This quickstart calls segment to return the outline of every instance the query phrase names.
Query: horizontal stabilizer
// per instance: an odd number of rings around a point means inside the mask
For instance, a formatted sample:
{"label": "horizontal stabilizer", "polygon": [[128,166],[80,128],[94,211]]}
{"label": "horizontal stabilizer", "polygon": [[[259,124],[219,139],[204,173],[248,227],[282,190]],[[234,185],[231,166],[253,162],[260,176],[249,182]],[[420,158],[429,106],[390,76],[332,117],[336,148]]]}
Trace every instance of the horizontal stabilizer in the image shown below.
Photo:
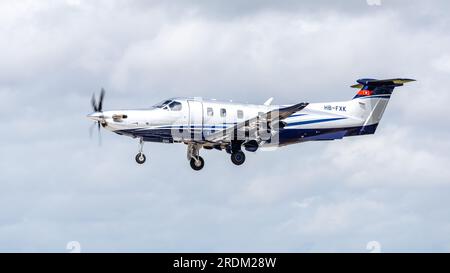
{"label": "horizontal stabilizer", "polygon": [[358,84],[350,86],[353,88],[357,88],[361,89],[365,86],[371,86],[375,87],[380,86],[401,86],[405,83],[416,81],[413,79],[405,79],[398,78],[394,79],[379,80],[371,79],[361,79],[357,80]]}

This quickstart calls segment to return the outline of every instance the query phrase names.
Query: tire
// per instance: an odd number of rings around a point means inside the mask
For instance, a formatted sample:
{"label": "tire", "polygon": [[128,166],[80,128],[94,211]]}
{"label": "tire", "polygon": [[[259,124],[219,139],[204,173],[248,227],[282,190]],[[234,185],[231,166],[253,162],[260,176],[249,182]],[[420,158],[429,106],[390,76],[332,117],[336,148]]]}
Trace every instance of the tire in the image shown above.
{"label": "tire", "polygon": [[142,153],[138,153],[135,158],[136,162],[139,164],[144,164],[146,160],[146,156]]}
{"label": "tire", "polygon": [[198,160],[193,159],[195,158],[191,158],[190,163],[191,168],[196,171],[197,171],[201,170],[204,166],[205,162],[204,164],[204,160],[203,158],[199,156],[198,159]]}
{"label": "tire", "polygon": [[231,160],[233,163],[234,164],[238,166],[243,164],[244,163],[246,158],[244,153],[242,151],[238,151],[231,154]]}

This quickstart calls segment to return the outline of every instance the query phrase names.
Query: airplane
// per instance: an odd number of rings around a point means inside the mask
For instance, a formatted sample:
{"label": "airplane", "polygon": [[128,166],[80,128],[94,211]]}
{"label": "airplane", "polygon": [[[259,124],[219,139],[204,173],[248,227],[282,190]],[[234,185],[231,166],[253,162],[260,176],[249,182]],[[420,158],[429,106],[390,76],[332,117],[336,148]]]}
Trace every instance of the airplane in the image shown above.
{"label": "airplane", "polygon": [[272,105],[273,98],[268,99],[264,104],[258,105],[210,100],[194,97],[181,97],[167,99],[151,107],[143,109],[103,111],[104,89],[102,89],[97,104],[94,93],[91,101],[93,112],[86,117],[96,122],[99,132],[101,127],[117,134],[134,138],[139,140],[139,150],[135,158],[137,164],[142,164],[147,161],[143,150],[144,142],[171,143],[182,143],[187,145],[187,159],[190,163],[191,168],[196,171],[202,170],[206,162],[200,155],[200,149],[225,151],[230,155],[232,163],[239,166],[243,164],[246,158],[243,150],[254,152],[261,148],[268,147],[278,147],[311,141],[330,141],[352,136],[357,136],[374,134],[382,117],[391,96],[395,88],[416,80],[410,79],[395,78],[382,80],[370,79],[358,79],[357,84],[350,86],[359,90],[352,100],[338,102],[312,103],[301,102],[296,104],[286,105]]}

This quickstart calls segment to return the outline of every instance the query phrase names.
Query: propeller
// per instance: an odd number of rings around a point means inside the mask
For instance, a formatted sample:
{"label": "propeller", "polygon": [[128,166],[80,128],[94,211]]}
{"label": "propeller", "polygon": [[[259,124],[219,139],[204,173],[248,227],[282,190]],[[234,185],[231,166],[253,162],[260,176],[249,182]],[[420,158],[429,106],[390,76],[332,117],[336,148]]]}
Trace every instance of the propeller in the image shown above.
{"label": "propeller", "polygon": [[101,92],[99,97],[99,101],[98,104],[96,103],[95,94],[95,92],[92,96],[91,102],[94,112],[102,112],[103,101],[105,93],[104,87],[103,89],[102,87]]}
{"label": "propeller", "polygon": [[91,101],[91,105],[93,109],[94,112],[92,114],[88,115],[88,118],[93,119],[95,123],[90,127],[89,132],[90,138],[92,138],[93,129],[97,123],[98,134],[99,140],[99,145],[101,145],[101,133],[100,128],[101,130],[101,125],[105,125],[105,122],[103,114],[103,102],[105,94],[105,91],[102,87],[100,94],[98,103],[96,102],[95,93],[92,96]]}

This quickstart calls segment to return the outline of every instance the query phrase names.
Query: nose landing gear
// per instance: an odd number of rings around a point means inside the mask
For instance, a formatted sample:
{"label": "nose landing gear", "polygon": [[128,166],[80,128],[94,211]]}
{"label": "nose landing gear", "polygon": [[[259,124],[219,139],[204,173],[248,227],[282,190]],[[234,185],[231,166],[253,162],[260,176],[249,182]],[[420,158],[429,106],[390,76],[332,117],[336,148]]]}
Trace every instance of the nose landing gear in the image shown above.
{"label": "nose landing gear", "polygon": [[135,158],[135,159],[138,164],[142,164],[145,163],[146,159],[146,156],[142,153],[138,153]]}
{"label": "nose landing gear", "polygon": [[140,144],[140,148],[138,153],[135,158],[136,162],[139,164],[144,164],[146,160],[146,156],[144,155],[143,150],[144,142],[142,138],[141,137],[139,144]]}

